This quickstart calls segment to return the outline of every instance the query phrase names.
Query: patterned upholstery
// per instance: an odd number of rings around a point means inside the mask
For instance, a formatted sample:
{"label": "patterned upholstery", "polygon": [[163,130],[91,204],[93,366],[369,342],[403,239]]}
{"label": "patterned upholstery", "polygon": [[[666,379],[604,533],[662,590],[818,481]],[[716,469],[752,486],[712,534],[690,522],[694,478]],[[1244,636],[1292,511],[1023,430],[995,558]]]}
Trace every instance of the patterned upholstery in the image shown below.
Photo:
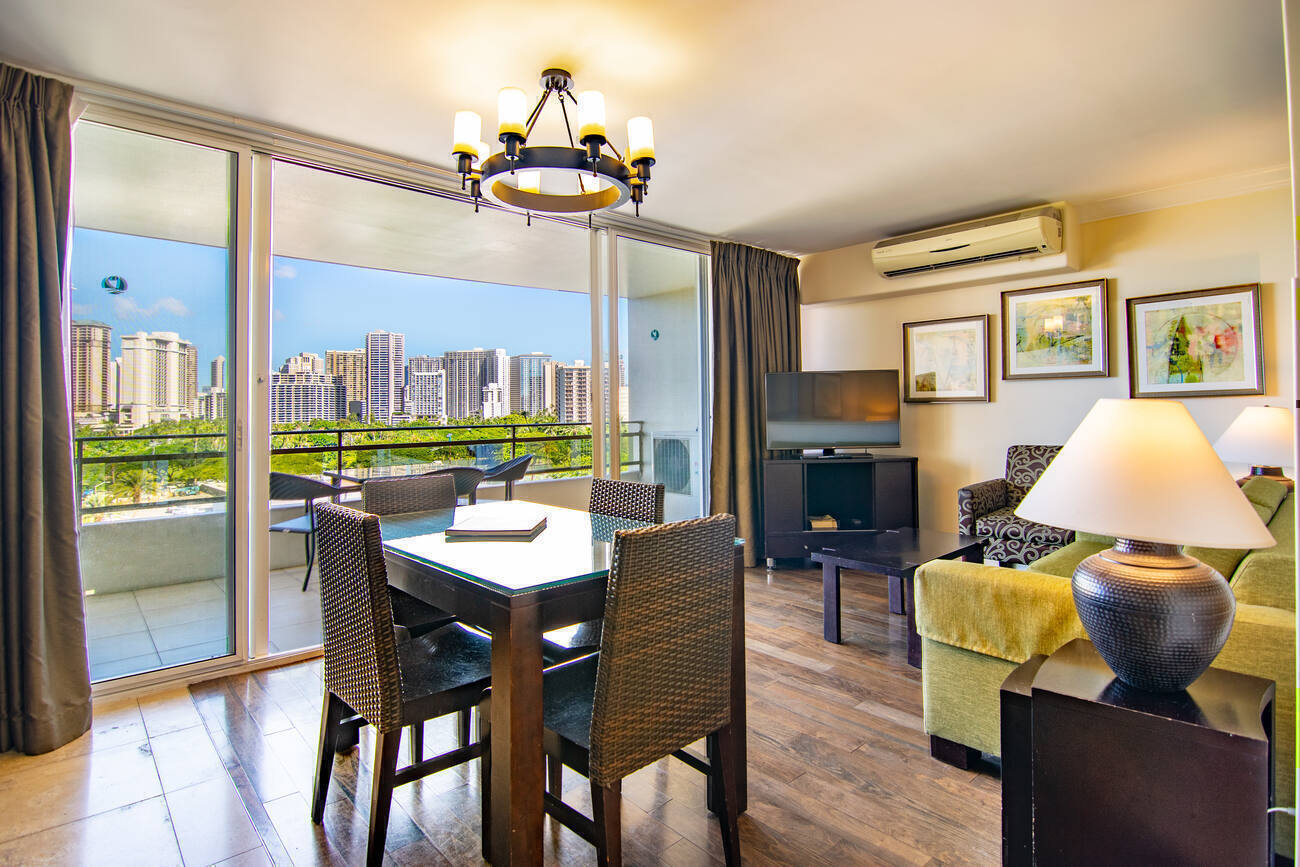
{"label": "patterned upholstery", "polygon": [[1016,516],[1012,507],[1006,507],[981,516],[976,523],[976,535],[987,538],[984,557],[1002,562],[1031,563],[1073,541],[1073,531],[1037,523]]}
{"label": "patterned upholstery", "polygon": [[394,731],[402,725],[402,694],[396,642],[378,517],[324,502],[316,506],[324,659],[324,686],[380,732]]}
{"label": "patterned upholstery", "polygon": [[1029,490],[1060,451],[1061,446],[1041,445],[1013,445],[1008,448],[1005,477],[981,482],[961,488],[958,492],[958,526],[961,533],[986,538],[985,558],[1004,564],[1029,564],[1073,541],[1074,531],[1039,524],[1016,517],[1014,511]]}
{"label": "patterned upholstery", "polygon": [[590,780],[605,787],[729,723],[729,704],[732,613],[732,567],[735,518],[726,514],[618,533],[615,539],[591,717],[590,742]]}
{"label": "patterned upholstery", "polygon": [[453,478],[447,475],[427,475],[368,480],[362,485],[362,499],[364,512],[376,515],[384,515],[454,508],[457,504],[457,493]]}
{"label": "patterned upholstery", "polygon": [[664,518],[664,485],[597,478],[593,477],[588,511],[592,513],[662,524]]}

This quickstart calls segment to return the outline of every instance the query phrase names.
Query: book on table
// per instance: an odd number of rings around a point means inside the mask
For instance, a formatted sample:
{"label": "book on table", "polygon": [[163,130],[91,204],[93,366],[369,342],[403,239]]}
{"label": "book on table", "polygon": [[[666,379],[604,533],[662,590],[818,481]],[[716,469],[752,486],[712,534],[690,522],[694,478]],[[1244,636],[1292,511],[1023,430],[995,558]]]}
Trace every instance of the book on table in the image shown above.
{"label": "book on table", "polygon": [[531,541],[546,528],[547,520],[545,513],[534,509],[512,509],[508,511],[496,511],[459,517],[444,533],[447,541]]}

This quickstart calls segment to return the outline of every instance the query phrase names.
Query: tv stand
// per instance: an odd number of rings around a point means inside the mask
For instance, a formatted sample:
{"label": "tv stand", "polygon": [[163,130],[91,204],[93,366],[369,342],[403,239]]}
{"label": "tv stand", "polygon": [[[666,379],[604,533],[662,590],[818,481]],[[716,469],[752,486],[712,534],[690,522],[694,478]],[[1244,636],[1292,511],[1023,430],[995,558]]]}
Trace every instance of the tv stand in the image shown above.
{"label": "tv stand", "polygon": [[[905,456],[832,455],[833,460],[821,456],[764,461],[763,520],[764,556],[770,560],[789,558],[808,559],[812,553],[847,537],[918,525],[917,458]],[[837,529],[811,530],[810,518],[830,514],[838,523]]]}

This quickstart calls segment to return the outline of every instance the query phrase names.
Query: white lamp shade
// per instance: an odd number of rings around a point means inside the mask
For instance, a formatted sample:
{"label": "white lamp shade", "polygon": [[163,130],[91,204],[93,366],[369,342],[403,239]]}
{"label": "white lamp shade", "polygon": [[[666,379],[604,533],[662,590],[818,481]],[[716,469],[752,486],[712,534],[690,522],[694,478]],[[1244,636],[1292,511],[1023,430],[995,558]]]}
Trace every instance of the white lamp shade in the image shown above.
{"label": "white lamp shade", "polygon": [[527,105],[527,95],[519,88],[507,87],[500,89],[498,97],[498,135],[512,134],[523,137],[526,133]]}
{"label": "white lamp shade", "polygon": [[1151,542],[1223,548],[1270,548],[1275,541],[1182,403],[1169,400],[1101,399],[1094,405],[1014,513],[1035,522],[1097,534]]}
{"label": "white lamp shade", "polygon": [[628,152],[627,159],[629,163],[641,159],[653,159],[655,155],[652,123],[649,117],[642,116],[629,118],[627,125],[628,129]]}
{"label": "white lamp shade", "polygon": [[602,92],[592,90],[579,93],[578,98],[578,111],[579,141],[591,135],[596,135],[602,138],[606,138],[606,121],[605,100]]}
{"label": "white lamp shade", "polygon": [[1292,411],[1284,407],[1251,406],[1244,409],[1216,442],[1215,449],[1224,461],[1262,466],[1293,466],[1295,461],[1293,454],[1295,419]]}
{"label": "white lamp shade", "polygon": [[474,154],[480,140],[481,132],[481,117],[474,111],[457,111],[454,116],[453,133],[453,154]]}

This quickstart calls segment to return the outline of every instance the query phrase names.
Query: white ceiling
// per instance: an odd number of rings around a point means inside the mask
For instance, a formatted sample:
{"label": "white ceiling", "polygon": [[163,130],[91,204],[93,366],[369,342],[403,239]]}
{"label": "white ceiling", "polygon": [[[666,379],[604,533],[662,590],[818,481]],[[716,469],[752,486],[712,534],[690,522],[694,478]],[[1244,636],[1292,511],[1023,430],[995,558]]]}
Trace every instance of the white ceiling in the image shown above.
{"label": "white ceiling", "polygon": [[[984,0],[975,3],[848,0],[713,2],[552,2],[438,3],[427,0],[227,0],[221,3],[168,0],[0,0],[0,57],[48,72],[113,84],[449,168],[451,114],[471,107],[495,124],[495,91],[508,83],[536,92],[536,75],[545,65],[566,64],[582,87],[604,90],[614,139],[622,147],[626,117],[644,113],[653,117],[659,161],[644,215],[659,222],[792,252],[816,251],[1037,201],[1088,201],[1274,167],[1288,160],[1281,16],[1278,0]],[[563,135],[550,122],[540,136]]]}

